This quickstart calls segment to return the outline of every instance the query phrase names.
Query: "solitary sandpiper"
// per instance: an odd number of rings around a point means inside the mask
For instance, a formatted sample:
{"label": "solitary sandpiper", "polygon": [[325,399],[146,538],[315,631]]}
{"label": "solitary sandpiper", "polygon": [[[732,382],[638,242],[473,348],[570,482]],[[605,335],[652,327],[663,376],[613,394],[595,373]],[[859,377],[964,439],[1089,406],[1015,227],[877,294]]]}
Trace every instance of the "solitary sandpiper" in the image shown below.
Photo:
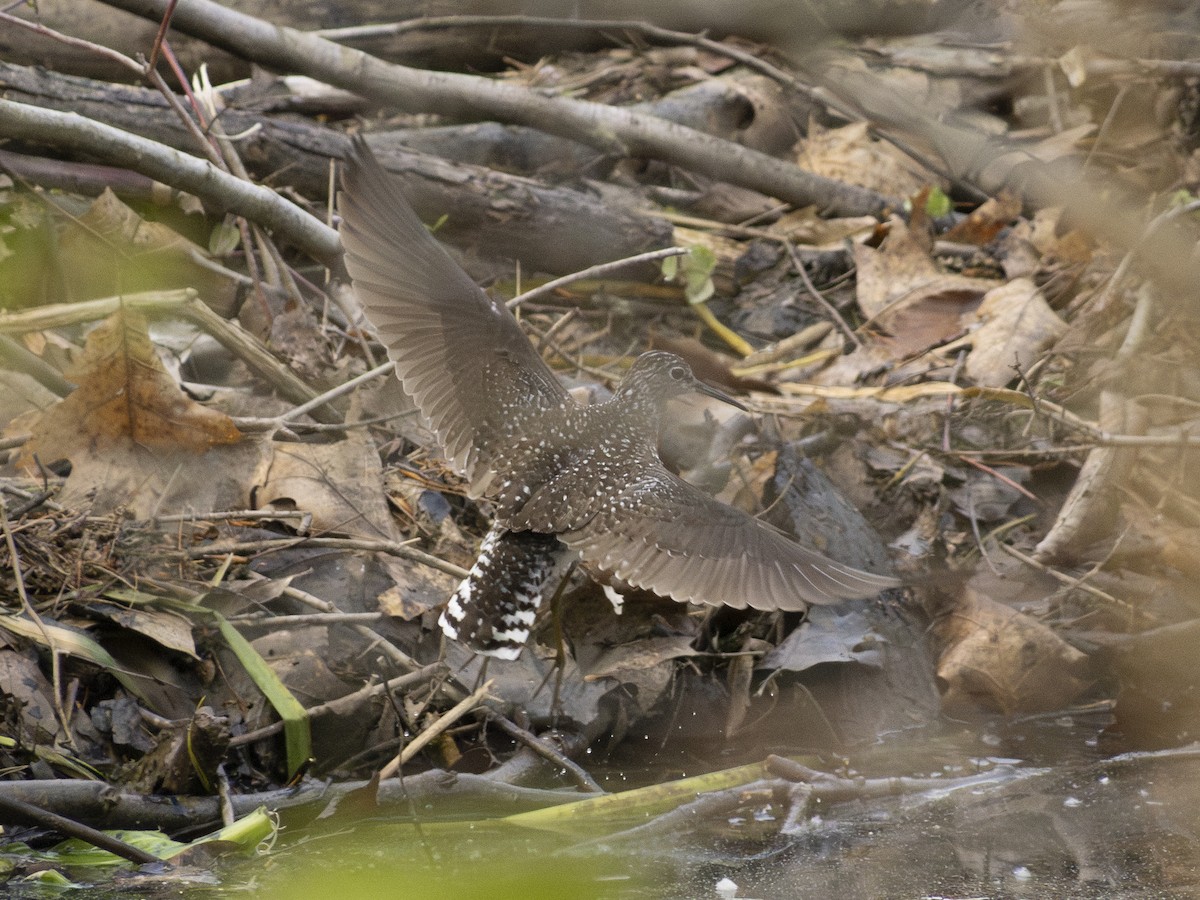
{"label": "solitary sandpiper", "polygon": [[444,633],[482,654],[516,659],[527,640],[544,593],[574,560],[623,583],[681,601],[767,610],[803,610],[808,605],[872,596],[899,583],[895,579],[854,569],[800,546],[770,526],[717,501],[667,470],[656,451],[663,408],[670,398],[697,391],[735,402],[697,380],[683,359],[657,350],[640,355],[607,402],[581,406],[574,400],[526,338],[510,311],[479,288],[431,235],[362,140],[355,139],[339,203],[346,266],[367,315],[386,346],[402,386],[439,439],[447,461],[467,479],[470,496],[490,499],[496,517],[473,568],[452,596],[440,620]]}

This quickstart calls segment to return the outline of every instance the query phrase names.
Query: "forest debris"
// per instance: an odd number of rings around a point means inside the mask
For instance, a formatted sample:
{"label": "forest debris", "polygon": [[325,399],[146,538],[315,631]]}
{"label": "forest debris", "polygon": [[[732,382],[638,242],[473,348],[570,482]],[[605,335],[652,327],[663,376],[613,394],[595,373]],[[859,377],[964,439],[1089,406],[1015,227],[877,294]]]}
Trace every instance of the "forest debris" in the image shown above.
{"label": "forest debris", "polygon": [[1020,199],[1010,191],[1005,190],[995,197],[989,199],[942,235],[941,239],[950,242],[967,243],[982,246],[991,242],[999,232],[1022,213]]}
{"label": "forest debris", "polygon": [[969,471],[963,484],[946,493],[960,515],[970,520],[989,524],[999,522],[1009,517],[1012,506],[1024,496],[1021,484],[1029,479],[1029,469],[1007,466],[983,471]]}
{"label": "forest debris", "polygon": [[312,514],[312,529],[319,532],[332,532],[367,538],[397,540],[399,536],[385,497],[383,475],[378,453],[364,429],[352,429],[345,440],[330,444],[275,442],[271,456],[254,491],[259,505],[265,507],[279,505],[285,509],[301,509]]}
{"label": "forest debris", "polygon": [[987,292],[975,313],[979,326],[969,337],[973,347],[965,362],[965,372],[977,385],[1003,387],[1024,372],[1059,338],[1068,331],[1068,327],[1048,305],[1042,293],[1029,278],[1018,278]]}
{"label": "forest debris", "polygon": [[886,196],[911,197],[937,178],[889,143],[871,137],[869,124],[865,121],[855,122],[840,128],[826,129],[814,120],[809,123],[808,136],[798,144],[797,164],[803,168],[832,179],[860,185]]}
{"label": "forest debris", "polygon": [[930,259],[927,251],[900,219],[894,217],[889,223],[888,234],[879,250],[858,243],[853,246],[855,262],[858,268],[857,299],[863,313],[889,332],[899,354],[903,356],[937,344],[963,330],[963,316],[973,311],[986,291],[999,285],[996,281],[945,273]]}
{"label": "forest debris", "polygon": [[436,739],[465,715],[483,702],[494,685],[494,680],[487,680],[472,693],[443,714],[408,742],[397,756],[380,770],[379,775],[380,779],[392,777],[404,763],[412,759],[428,744]]}
{"label": "forest debris", "polygon": [[317,259],[334,263],[338,257],[340,245],[335,231],[269,189],[218,171],[208,162],[103,123],[83,118],[76,114],[38,108],[0,98],[0,125],[8,134],[52,143],[103,159],[116,165],[135,166],[144,175],[194,193],[209,205],[241,214],[275,231],[277,237],[285,237]]}
{"label": "forest debris", "polygon": [[75,630],[48,622],[36,623],[23,617],[3,613],[0,617],[0,630],[14,634],[32,641],[55,653],[62,653],[79,657],[111,673],[132,694],[145,699],[139,677],[118,665],[115,659],[98,643],[90,637]]}
{"label": "forest debris", "polygon": [[118,779],[129,789],[154,794],[209,794],[216,791],[216,770],[223,762],[230,739],[228,719],[214,715],[211,707],[201,707],[188,719],[172,723],[159,733],[152,748]]}
{"label": "forest debris", "polygon": [[[92,332],[81,356],[66,374],[79,385],[76,391],[42,417],[22,455],[21,465],[30,470],[34,452],[47,461],[67,457],[84,449],[104,453],[119,444],[132,444],[155,450],[187,450],[199,454],[214,446],[235,444],[243,437],[227,416],[195,403],[183,394],[166,371],[150,343],[145,318],[132,310],[121,310]],[[81,423],[88,434],[78,434]]]}
{"label": "forest debris", "polygon": [[223,615],[213,612],[217,627],[229,650],[241,665],[242,669],[282,719],[287,753],[287,778],[294,777],[312,758],[312,742],[311,725],[307,711],[285,684],[273,667],[259,652]]}
{"label": "forest debris", "polygon": [[854,663],[880,668],[883,664],[880,652],[881,636],[874,631],[872,623],[862,610],[852,609],[838,611],[828,607],[813,607],[800,627],[791,632],[785,640],[769,652],[758,664],[758,669],[800,672],[817,665],[829,663]]}
{"label": "forest debris", "polygon": [[226,316],[235,312],[242,287],[231,275],[223,276],[217,267],[200,265],[198,260],[208,260],[208,253],[163,223],[145,220],[107,188],[78,219],[68,221],[59,240],[59,251],[72,262],[62,270],[68,297],[86,299],[144,291],[189,287],[195,289],[215,311]]}
{"label": "forest debris", "polygon": [[4,635],[0,635],[6,646],[0,648],[0,684],[4,685],[5,700],[13,705],[5,729],[12,729],[14,737],[28,744],[57,746],[67,742],[68,737],[58,720],[53,698],[55,689],[39,668],[36,654],[30,649],[21,649],[9,645]]}
{"label": "forest debris", "polygon": [[[506,703],[521,708],[533,723],[555,723],[559,726],[587,727],[600,720],[609,721],[602,713],[601,703],[613,690],[614,684],[608,679],[593,681],[586,680],[572,657],[568,655],[564,666],[558,668],[553,652],[530,645],[517,660],[488,659],[485,673],[495,681],[492,694]],[[446,642],[446,663],[462,683],[473,684],[484,672],[483,658],[471,653],[456,642]]]}
{"label": "forest debris", "polygon": [[[88,605],[89,611],[110,620],[125,629],[148,638],[163,647],[186,655],[198,660],[195,643],[192,632],[193,623],[187,618],[169,610],[142,608],[111,602],[96,602]],[[109,596],[122,596],[119,592],[110,592]]]}
{"label": "forest debris", "polygon": [[[207,0],[194,0],[185,7],[174,9],[172,27],[253,59],[267,53],[278,67],[314,77],[416,113],[455,109],[460,117],[478,117],[529,125],[583,142],[605,153],[655,158],[801,205],[816,204],[847,215],[876,214],[897,201],[862,188],[808,173],[791,164],[687,128],[645,116],[458,73],[430,73],[388,63],[322,39],[222,7]],[[104,0],[111,5],[157,19],[167,11],[164,3],[140,4],[125,0]]]}
{"label": "forest debris", "polygon": [[953,611],[940,621],[937,632],[945,647],[936,671],[946,685],[943,697],[944,708],[961,712],[983,706],[1008,714],[1064,709],[1089,683],[1086,670],[1087,657],[1042,623],[967,588]]}
{"label": "forest debris", "polygon": [[767,228],[768,232],[811,248],[832,250],[842,248],[848,240],[858,245],[873,236],[879,226],[878,220],[871,216],[845,217],[822,217],[816,208],[810,206],[785,213]]}
{"label": "forest debris", "polygon": [[261,441],[245,440],[227,416],[190,400],[167,373],[149,341],[145,320],[131,309],[118,312],[90,335],[85,349],[67,375],[80,386],[63,401],[47,410],[33,426],[31,439],[23,448],[17,464],[30,474],[38,472],[37,458],[43,464],[69,458],[72,468],[61,498],[65,504],[88,503],[98,513],[122,506],[142,518],[173,511],[203,512],[248,506],[249,476],[262,464],[264,453]]}

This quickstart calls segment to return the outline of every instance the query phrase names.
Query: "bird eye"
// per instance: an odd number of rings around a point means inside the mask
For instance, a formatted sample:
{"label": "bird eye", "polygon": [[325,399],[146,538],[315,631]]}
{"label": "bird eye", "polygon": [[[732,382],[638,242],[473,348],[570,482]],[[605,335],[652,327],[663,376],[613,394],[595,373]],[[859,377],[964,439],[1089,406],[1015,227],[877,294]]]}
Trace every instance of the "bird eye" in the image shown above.
{"label": "bird eye", "polygon": [[668,371],[669,376],[674,380],[681,381],[685,379],[687,375],[687,370],[682,366],[673,366]]}

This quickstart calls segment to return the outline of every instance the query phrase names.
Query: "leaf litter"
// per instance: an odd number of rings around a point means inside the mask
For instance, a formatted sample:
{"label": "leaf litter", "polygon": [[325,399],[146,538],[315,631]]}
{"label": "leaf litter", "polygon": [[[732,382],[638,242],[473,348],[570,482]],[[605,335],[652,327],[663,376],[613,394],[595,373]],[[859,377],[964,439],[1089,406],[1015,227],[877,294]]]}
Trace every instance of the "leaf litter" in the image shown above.
{"label": "leaf litter", "polygon": [[[947,215],[922,206],[949,183],[883,142],[864,124],[813,124],[793,153],[815,171],[913,201],[904,216],[831,218],[798,208],[747,225],[677,214],[676,241],[694,249],[660,284],[602,284],[564,318],[561,296],[526,312],[531,335],[562,373],[592,377],[646,339],[642,319],[620,303],[645,302],[667,341],[707,340],[704,352],[679,350],[700,369],[716,344],[744,359],[719,363],[769,417],[748,442],[745,421],[691,423],[698,444],[672,450],[726,499],[859,561],[880,561],[879,531],[912,588],[903,596],[795,617],[692,610],[650,597],[631,597],[618,617],[598,588],[578,574],[519,661],[487,665],[442,642],[434,620],[488,520],[487,506],[467,499],[389,388],[369,384],[336,408],[345,430],[320,430],[308,416],[281,426],[278,400],[230,354],[204,392],[190,360],[166,365],[142,315],[123,307],[82,337],[83,323],[23,332],[25,350],[60,368],[74,389],[58,402],[26,385],[5,426],[17,449],[5,474],[5,594],[13,599],[0,622],[5,767],[19,779],[76,778],[90,771],[135,791],[203,795],[225,782],[247,797],[307,776],[364,777],[400,757],[408,771],[525,771],[524,756],[555,760],[556,752],[512,737],[524,726],[568,734],[570,747],[610,752],[640,736],[702,735],[692,746],[715,760],[737,742],[744,757],[761,759],[766,746],[848,748],[949,715],[987,719],[1101,707],[1133,747],[1174,745],[1195,733],[1196,698],[1157,684],[1150,656],[1180,660],[1196,607],[1189,579],[1200,511],[1184,476],[1190,445],[1191,316],[1069,216],[1003,194]],[[197,286],[196,250],[169,228],[140,222],[109,193],[63,230],[65,242],[99,259],[120,244],[119,265],[94,269],[110,288],[72,284],[74,296]],[[281,309],[263,332],[306,379],[363,372],[376,360],[353,326]],[[1150,131],[1064,122],[1032,126],[1028,157],[1048,163],[1107,148],[1125,173],[1147,174],[1137,155]],[[639,80],[642,60],[619,53],[594,72],[582,56],[571,89],[612,100]],[[1071,114],[1094,115],[1097,81],[1064,55]],[[907,73],[905,91],[951,106],[955,95]],[[647,197],[682,197],[682,188],[623,171]],[[459,716],[411,758],[403,750],[454,708]],[[204,284],[207,302],[232,313],[227,284]],[[672,70],[679,84],[714,77],[692,65]],[[764,795],[784,803],[776,781],[727,800]],[[664,307],[650,287],[691,303],[692,311]],[[361,687],[411,679],[397,696]],[[683,796],[728,789],[680,784]],[[8,313],[4,330],[21,333],[20,312]],[[486,680],[488,701],[463,705]]]}

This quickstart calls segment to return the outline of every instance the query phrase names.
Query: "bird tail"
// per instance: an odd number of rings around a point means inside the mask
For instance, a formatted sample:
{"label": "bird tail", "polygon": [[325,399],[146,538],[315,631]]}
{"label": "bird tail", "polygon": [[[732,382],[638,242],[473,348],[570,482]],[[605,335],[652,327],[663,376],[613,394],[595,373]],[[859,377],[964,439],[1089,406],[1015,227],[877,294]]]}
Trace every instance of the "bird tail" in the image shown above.
{"label": "bird tail", "polygon": [[529,638],[537,611],[546,592],[563,573],[573,555],[554,535],[525,531],[510,531],[496,524],[484,539],[477,561],[451,598],[440,618],[442,632],[478,653],[505,659],[516,659]]}

